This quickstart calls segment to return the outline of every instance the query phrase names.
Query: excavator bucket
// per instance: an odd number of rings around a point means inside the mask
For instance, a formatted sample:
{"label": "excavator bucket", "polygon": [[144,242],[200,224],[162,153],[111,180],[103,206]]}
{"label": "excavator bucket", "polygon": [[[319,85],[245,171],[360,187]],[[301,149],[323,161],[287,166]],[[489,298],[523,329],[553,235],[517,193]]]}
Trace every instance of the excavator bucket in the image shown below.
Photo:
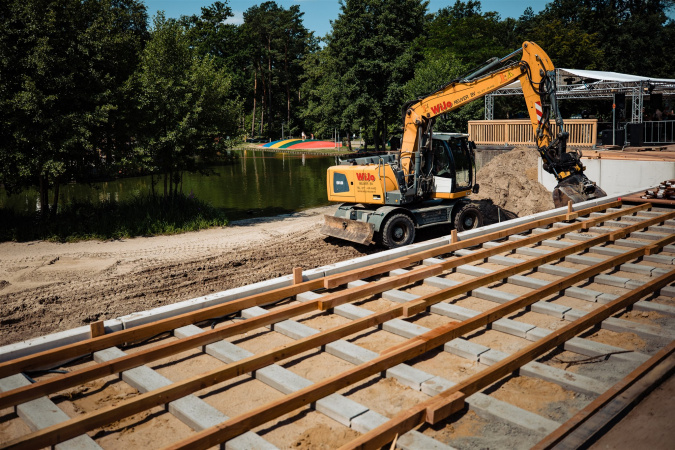
{"label": "excavator bucket", "polygon": [[561,181],[553,190],[553,201],[556,208],[562,207],[567,205],[570,199],[572,204],[607,196],[606,192],[582,174],[575,174]]}
{"label": "excavator bucket", "polygon": [[364,222],[343,218],[328,215],[324,215],[324,224],[320,231],[323,234],[350,241],[361,244],[367,245],[372,242],[374,233],[374,228],[372,224]]}

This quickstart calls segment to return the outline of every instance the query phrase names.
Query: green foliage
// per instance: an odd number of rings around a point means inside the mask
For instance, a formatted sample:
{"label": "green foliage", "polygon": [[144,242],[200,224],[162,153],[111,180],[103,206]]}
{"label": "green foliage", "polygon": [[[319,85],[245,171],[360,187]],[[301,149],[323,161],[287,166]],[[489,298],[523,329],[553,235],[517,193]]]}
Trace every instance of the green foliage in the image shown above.
{"label": "green foliage", "polygon": [[173,234],[203,229],[216,226],[225,226],[228,222],[223,212],[198,199],[180,195],[169,198],[146,196],[139,196],[128,202],[105,201],[95,204],[86,202],[70,204],[61,210],[54,220],[43,221],[38,214],[23,214],[12,211],[0,211],[0,241],[17,241],[21,242],[39,239],[64,242],[92,239],[108,240],[134,237]]}

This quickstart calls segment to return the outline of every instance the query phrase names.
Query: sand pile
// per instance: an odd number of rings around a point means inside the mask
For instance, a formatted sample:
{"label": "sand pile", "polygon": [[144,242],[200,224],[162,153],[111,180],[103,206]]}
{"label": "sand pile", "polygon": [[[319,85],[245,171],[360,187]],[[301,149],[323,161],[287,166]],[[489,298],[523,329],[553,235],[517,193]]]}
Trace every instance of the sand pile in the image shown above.
{"label": "sand pile", "polygon": [[477,180],[480,186],[480,192],[476,195],[472,195],[472,199],[491,199],[494,204],[519,216],[524,216],[554,208],[551,193],[537,181],[537,167],[539,155],[535,149],[529,148],[514,148],[513,150],[495,157],[478,171]]}

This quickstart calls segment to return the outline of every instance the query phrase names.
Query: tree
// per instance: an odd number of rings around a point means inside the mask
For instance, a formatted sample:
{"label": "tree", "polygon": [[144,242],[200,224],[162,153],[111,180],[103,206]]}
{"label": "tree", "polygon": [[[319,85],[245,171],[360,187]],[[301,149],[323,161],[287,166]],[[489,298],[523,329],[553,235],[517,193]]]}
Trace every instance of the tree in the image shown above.
{"label": "tree", "polygon": [[177,194],[183,171],[196,171],[199,167],[198,162],[207,163],[214,158],[219,150],[225,149],[225,137],[235,133],[239,103],[231,88],[231,78],[224,69],[217,67],[213,58],[209,56],[200,57],[190,45],[185,29],[175,20],[168,20],[160,13],[155,18],[152,36],[143,53],[137,73],[130,81],[128,88],[137,93],[137,105],[143,125],[138,134],[135,158],[127,163],[141,165],[153,174],[164,174],[164,196]]}
{"label": "tree", "polygon": [[[372,136],[377,150],[385,146],[391,125],[400,126],[400,111],[403,101],[403,86],[412,76],[415,65],[421,58],[421,54],[418,39],[423,33],[426,8],[427,3],[417,0],[398,1],[394,0],[345,0],[341,5],[341,13],[332,25],[332,32],[327,36],[323,59],[326,64],[323,76],[314,88],[307,89],[314,96],[304,114],[327,129],[337,125],[349,135],[362,126]],[[315,109],[314,105],[331,105]]]}
{"label": "tree", "polygon": [[46,213],[49,209],[48,194],[50,186],[54,186],[53,213],[57,211],[59,183],[76,176],[83,176],[100,162],[99,147],[119,139],[103,131],[119,105],[119,86],[123,81],[127,68],[121,68],[119,64],[133,63],[134,51],[140,47],[145,29],[145,8],[134,0],[7,0],[0,5],[0,110],[2,145],[0,149],[0,180],[10,192],[35,183],[39,186],[41,210]]}

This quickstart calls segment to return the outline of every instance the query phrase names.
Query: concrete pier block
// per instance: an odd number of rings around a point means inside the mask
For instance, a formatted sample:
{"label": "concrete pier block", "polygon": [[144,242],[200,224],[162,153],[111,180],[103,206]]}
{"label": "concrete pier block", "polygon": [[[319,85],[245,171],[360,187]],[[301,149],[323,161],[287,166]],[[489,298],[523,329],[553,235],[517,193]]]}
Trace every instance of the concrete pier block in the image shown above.
{"label": "concrete pier block", "polygon": [[338,340],[325,345],[325,351],[330,354],[353,364],[356,365],[362,364],[379,356],[379,354],[344,340]]}
{"label": "concrete pier block", "polygon": [[472,291],[472,296],[491,301],[499,303],[505,303],[519,297],[516,295],[512,294],[502,291],[496,289],[486,288],[477,288]]}
{"label": "concrete pier block", "polygon": [[564,261],[575,264],[586,265],[591,266],[600,263],[605,259],[601,259],[587,256],[577,255],[569,255],[564,258]]}
{"label": "concrete pier block", "polygon": [[312,300],[316,300],[322,297],[323,295],[310,291],[302,293],[296,295],[296,300],[303,302],[312,301]]}
{"label": "concrete pier block", "polygon": [[615,240],[614,245],[624,247],[633,248],[637,248],[642,247],[646,244],[644,242],[627,239],[620,239],[616,241]]}
{"label": "concrete pier block", "polygon": [[313,383],[312,382],[278,365],[274,364],[257,370],[255,373],[255,378],[269,386],[285,394],[289,394],[309,386]]}
{"label": "concrete pier block", "polygon": [[513,234],[515,235],[510,235],[508,239],[512,241],[517,241],[525,239],[529,237],[530,236],[526,236],[519,234]]}
{"label": "concrete pier block", "polygon": [[653,225],[655,226],[651,226],[647,229],[650,231],[667,234],[671,234],[675,233],[675,227],[660,225]]}
{"label": "concrete pier block", "polygon": [[660,339],[666,338],[669,339],[675,339],[675,330],[672,330],[666,327],[658,327],[639,323],[627,320],[611,317],[602,321],[601,328],[617,332],[629,332],[634,333],[641,337],[649,339],[653,338]]}
{"label": "concrete pier block", "polygon": [[456,268],[456,272],[464,274],[479,277],[493,272],[492,270],[471,265],[461,265]]}
{"label": "concrete pier block", "polygon": [[483,353],[479,357],[479,363],[487,365],[491,365],[495,364],[509,356],[507,353],[497,350],[493,349],[489,349],[489,350]]}
{"label": "concrete pier block", "polygon": [[576,233],[572,232],[574,233],[566,233],[565,238],[572,240],[580,241],[584,241],[592,239],[596,237],[598,237],[594,234],[586,233]]}
{"label": "concrete pier block", "polygon": [[408,272],[408,270],[404,269],[395,269],[389,272],[390,277],[391,276],[396,276],[404,274]]}
{"label": "concrete pier block", "polygon": [[241,316],[246,319],[259,316],[267,313],[268,311],[263,308],[258,306],[255,306],[250,308],[244,309],[241,312]]}
{"label": "concrete pier block", "polygon": [[397,441],[397,447],[399,447],[403,450],[454,450],[453,448],[416,430],[412,430],[402,435]]}
{"label": "concrete pier block", "polygon": [[335,314],[339,315],[348,319],[355,320],[363,318],[373,314],[373,312],[363,308],[348,303],[342,305],[336,306],[334,309]]}
{"label": "concrete pier block", "polygon": [[395,378],[400,383],[408,386],[416,390],[421,390],[422,383],[433,378],[433,375],[415,368],[406,364],[400,364],[386,370],[386,376],[389,378]]}
{"label": "concrete pier block", "polygon": [[592,253],[610,256],[614,257],[625,253],[630,250],[622,248],[621,249],[606,247],[596,247],[598,246],[589,248],[589,252]]}
{"label": "concrete pier block", "polygon": [[362,286],[368,284],[368,282],[361,280],[356,280],[354,281],[348,282],[347,285],[348,288],[353,288]]}
{"label": "concrete pier block", "polygon": [[332,394],[317,401],[315,405],[316,410],[344,425],[349,427],[354,418],[369,411],[368,408],[340,394]]}
{"label": "concrete pier block", "polygon": [[531,305],[530,309],[534,312],[560,318],[562,319],[565,313],[572,308],[554,303],[542,301],[540,301]]}
{"label": "concrete pier block", "polygon": [[421,391],[425,394],[430,396],[434,396],[456,385],[456,383],[446,379],[438,376],[435,376],[421,384]]}
{"label": "concrete pier block", "polygon": [[468,341],[462,338],[457,338],[447,342],[444,346],[444,351],[454,354],[461,357],[476,361],[478,361],[480,356],[486,352],[490,351],[490,348],[473,342]]}
{"label": "concrete pier block", "polygon": [[614,294],[605,293],[601,293],[596,299],[596,303],[597,302],[601,304],[606,304],[611,302],[619,298],[619,296]]}
{"label": "concrete pier block", "polygon": [[527,247],[522,247],[517,249],[516,249],[515,253],[518,254],[535,257],[539,257],[546,254],[550,253],[552,251],[537,248]]}
{"label": "concrete pier block", "polygon": [[440,289],[444,289],[458,285],[460,282],[452,280],[434,276],[425,279],[424,282],[426,285]]}
{"label": "concrete pier block", "polygon": [[670,297],[675,297],[675,285],[669,285],[671,286],[666,286],[661,289],[660,291],[660,295]]}
{"label": "concrete pier block", "polygon": [[511,266],[519,264],[526,261],[523,259],[516,258],[504,256],[500,256],[496,255],[498,256],[493,256],[488,258],[488,262],[494,264],[502,265],[507,266]]}
{"label": "concrete pier block", "polygon": [[556,248],[566,248],[571,246],[575,244],[574,243],[566,241],[560,240],[545,240],[541,242],[541,245]]}
{"label": "concrete pier block", "polygon": [[671,244],[664,247],[663,248],[663,252],[674,253],[675,253],[675,245]]}
{"label": "concrete pier block", "polygon": [[433,313],[453,318],[453,319],[461,321],[471,318],[479,314],[477,311],[452,304],[442,302],[431,306],[430,311]]}
{"label": "concrete pier block", "polygon": [[613,220],[603,223],[607,226],[615,228],[624,228],[628,227],[632,225],[632,223],[628,222],[620,221],[616,220]]}
{"label": "concrete pier block", "polygon": [[639,311],[654,312],[675,317],[675,307],[664,304],[651,301],[638,301],[633,305],[633,309]]}
{"label": "concrete pier block", "polygon": [[422,262],[423,265],[428,266],[432,265],[439,264],[445,261],[444,259],[438,258],[426,258],[428,259],[424,259]]}
{"label": "concrete pier block", "polygon": [[538,327],[535,327],[527,332],[526,337],[526,339],[532,341],[536,341],[541,339],[547,336],[553,332],[553,331],[546,329]]}
{"label": "concrete pier block", "polygon": [[636,239],[640,239],[653,241],[662,239],[668,235],[660,233],[659,233],[648,231],[646,232],[634,232],[630,234],[630,237]]}
{"label": "concrete pier block", "polygon": [[382,324],[382,329],[384,330],[403,337],[410,338],[418,336],[431,330],[425,327],[420,326],[406,321],[401,319],[392,319]]}
{"label": "concrete pier block", "polygon": [[533,234],[540,234],[545,233],[549,231],[551,231],[547,228],[535,228],[530,232]]}
{"label": "concrete pier block", "polygon": [[625,288],[627,282],[631,280],[627,278],[610,275],[600,274],[593,277],[593,281],[596,283],[606,285],[618,287]]}
{"label": "concrete pier block", "polygon": [[[625,352],[625,349],[593,341],[592,340],[575,337],[567,341],[564,345],[565,350],[591,357],[605,355],[615,352]],[[640,364],[648,360],[650,356],[639,352],[632,351],[627,353],[619,353],[609,356],[610,359],[614,359],[633,362]]]}
{"label": "concrete pier block", "polygon": [[643,258],[644,261],[657,263],[670,265],[675,264],[675,257],[661,254],[656,254],[654,255],[645,255]]}
{"label": "concrete pier block", "polygon": [[364,434],[381,425],[385,423],[390,419],[377,413],[374,411],[370,410],[360,415],[351,420],[350,427],[356,431]]}
{"label": "concrete pier block", "polygon": [[466,256],[475,252],[475,250],[464,249],[460,249],[453,252],[455,256],[460,256],[458,257],[465,256]]}
{"label": "concrete pier block", "polygon": [[574,321],[584,316],[589,313],[588,311],[572,308],[571,309],[565,312],[563,318],[565,320],[570,321]]}
{"label": "concrete pier block", "polygon": [[595,226],[597,227],[590,227],[588,231],[592,233],[603,234],[609,233],[614,231],[616,230],[615,228],[605,227],[601,227]]}
{"label": "concrete pier block", "polygon": [[578,271],[578,269],[574,269],[556,265],[545,264],[538,266],[537,271],[544,273],[558,276],[565,277],[574,273]]}
{"label": "concrete pier block", "polygon": [[419,296],[417,295],[402,291],[394,289],[392,290],[386,291],[382,293],[382,298],[391,301],[399,303],[404,303],[419,298]]}
{"label": "concrete pier block", "polygon": [[655,267],[639,264],[629,263],[625,263],[620,266],[620,270],[625,272],[641,274],[641,275],[650,276]]}
{"label": "concrete pier block", "polygon": [[527,338],[527,332],[534,328],[536,326],[528,324],[509,319],[503,318],[490,323],[493,330],[500,331],[505,333],[523,338]]}
{"label": "concrete pier block", "polygon": [[501,242],[489,241],[491,242],[486,242],[482,244],[482,248],[486,249],[490,249],[498,247],[504,244],[505,243]]}
{"label": "concrete pier block", "polygon": [[583,288],[575,287],[570,287],[564,290],[564,295],[566,296],[579,299],[584,301],[595,302],[598,296],[602,294],[601,292]]}
{"label": "concrete pier block", "polygon": [[482,393],[477,393],[470,396],[466,399],[470,409],[480,416],[490,420],[501,420],[544,436],[556,430],[561,424],[549,419],[510,404],[491,397]]}
{"label": "concrete pier block", "polygon": [[548,281],[539,279],[527,276],[516,275],[508,278],[507,281],[512,284],[533,289],[538,289],[551,283]]}
{"label": "concrete pier block", "polygon": [[608,385],[595,379],[536,362],[531,362],[521,367],[519,374],[541,379],[555,383],[567,389],[584,394],[594,396],[598,395],[606,391],[609,387]]}
{"label": "concrete pier block", "polygon": [[287,320],[280,322],[273,325],[273,330],[277,332],[285,335],[294,339],[300,339],[319,333],[319,331],[315,329],[293,320]]}

